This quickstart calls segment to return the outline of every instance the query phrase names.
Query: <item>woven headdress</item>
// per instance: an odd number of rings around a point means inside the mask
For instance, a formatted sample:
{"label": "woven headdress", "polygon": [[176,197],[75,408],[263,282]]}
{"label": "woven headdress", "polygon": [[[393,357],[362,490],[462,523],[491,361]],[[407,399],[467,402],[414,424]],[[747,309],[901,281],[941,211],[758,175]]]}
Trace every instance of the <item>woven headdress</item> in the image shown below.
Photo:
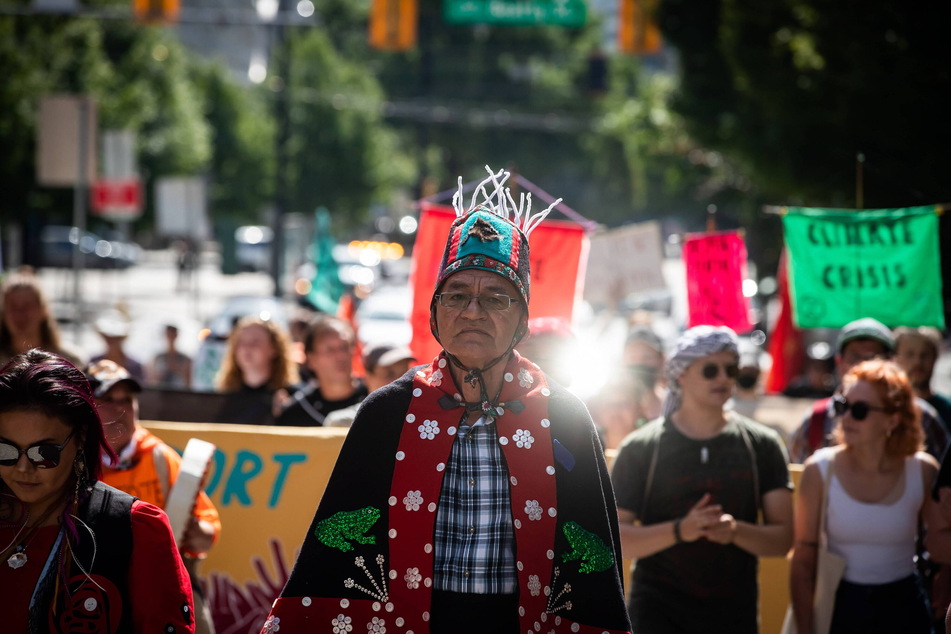
{"label": "woven headdress", "polygon": [[526,306],[513,346],[527,333],[527,308],[530,296],[529,235],[561,200],[556,200],[541,212],[531,213],[532,199],[530,194],[521,193],[517,204],[509,188],[504,186],[511,174],[503,169],[496,173],[486,166],[489,176],[473,190],[468,208],[463,206],[463,190],[462,177],[458,178],[458,189],[452,198],[457,217],[452,224],[440,265],[431,306],[431,326],[434,336],[439,337],[435,323],[435,295],[449,276],[463,269],[480,269],[495,273],[510,281],[517,289]]}

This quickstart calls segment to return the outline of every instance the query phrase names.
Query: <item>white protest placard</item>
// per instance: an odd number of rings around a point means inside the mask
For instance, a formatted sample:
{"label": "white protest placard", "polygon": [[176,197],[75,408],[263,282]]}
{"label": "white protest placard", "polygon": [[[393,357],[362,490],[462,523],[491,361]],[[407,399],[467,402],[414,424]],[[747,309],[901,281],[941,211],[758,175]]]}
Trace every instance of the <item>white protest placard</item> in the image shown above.
{"label": "white protest placard", "polygon": [[583,299],[594,305],[612,306],[619,300],[633,293],[666,288],[666,284],[662,272],[662,239],[660,225],[655,220],[642,223],[627,225],[591,236]]}

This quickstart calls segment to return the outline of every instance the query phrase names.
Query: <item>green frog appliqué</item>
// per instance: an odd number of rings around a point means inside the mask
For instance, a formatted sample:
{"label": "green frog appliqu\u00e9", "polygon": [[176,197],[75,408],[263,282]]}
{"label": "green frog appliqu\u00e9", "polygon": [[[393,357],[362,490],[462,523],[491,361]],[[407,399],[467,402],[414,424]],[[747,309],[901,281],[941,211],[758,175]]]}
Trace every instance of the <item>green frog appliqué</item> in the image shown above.
{"label": "green frog appliqu\u00e9", "polygon": [[354,550],[353,542],[361,544],[375,544],[375,536],[366,534],[380,518],[380,509],[369,507],[348,511],[341,511],[317,523],[314,529],[314,534],[318,541],[329,547],[337,548],[344,552]]}
{"label": "green frog appliqu\u00e9", "polygon": [[580,571],[584,573],[599,572],[606,570],[612,566],[615,562],[613,551],[595,534],[584,529],[577,523],[572,521],[564,523],[562,530],[572,549],[563,555],[563,561],[567,562],[581,559]]}

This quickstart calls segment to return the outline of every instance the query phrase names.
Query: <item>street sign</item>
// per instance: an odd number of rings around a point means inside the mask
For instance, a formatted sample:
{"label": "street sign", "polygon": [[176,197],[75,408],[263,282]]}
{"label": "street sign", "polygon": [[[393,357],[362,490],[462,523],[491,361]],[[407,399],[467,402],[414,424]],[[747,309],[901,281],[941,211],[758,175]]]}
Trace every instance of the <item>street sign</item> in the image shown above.
{"label": "street sign", "polygon": [[91,188],[91,206],[96,215],[116,220],[134,220],[140,216],[142,208],[141,183],[136,179],[123,179],[119,180],[101,180],[94,182]]}
{"label": "street sign", "polygon": [[167,237],[206,239],[210,233],[207,212],[207,195],[205,181],[199,177],[164,177],[157,179],[155,187],[156,230],[159,235]]}
{"label": "street sign", "polygon": [[443,13],[445,21],[452,24],[498,24],[512,26],[552,25],[570,27],[582,27],[586,20],[586,0],[444,0]]}
{"label": "street sign", "polygon": [[[95,140],[97,136],[98,112],[95,101],[90,97],[83,95],[47,95],[40,98],[38,118],[36,153],[36,178],[39,185],[53,187],[85,185],[93,180],[97,171],[97,156]],[[85,156],[79,158],[80,146],[85,148]],[[86,173],[80,179],[80,168]],[[80,119],[85,119],[84,124],[80,126]]]}

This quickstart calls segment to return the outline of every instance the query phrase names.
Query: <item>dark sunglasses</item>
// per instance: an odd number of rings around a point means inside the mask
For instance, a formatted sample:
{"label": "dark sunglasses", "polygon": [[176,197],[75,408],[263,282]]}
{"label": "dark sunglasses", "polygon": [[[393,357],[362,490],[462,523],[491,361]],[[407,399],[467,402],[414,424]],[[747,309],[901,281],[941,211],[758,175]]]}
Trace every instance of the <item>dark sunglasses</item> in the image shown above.
{"label": "dark sunglasses", "polygon": [[[710,380],[717,378],[720,372],[720,364],[710,362],[704,365],[701,370],[703,378]],[[739,369],[737,364],[729,364],[721,366],[726,376],[731,379],[735,379],[739,373]]]}
{"label": "dark sunglasses", "polygon": [[834,412],[837,417],[841,417],[847,412],[851,411],[851,416],[853,420],[860,421],[866,419],[870,411],[891,412],[888,408],[871,405],[864,401],[858,400],[850,403],[847,399],[840,395],[833,396],[833,406]]}
{"label": "dark sunglasses", "polygon": [[75,428],[61,445],[49,443],[41,443],[29,446],[25,449],[21,449],[12,443],[0,441],[0,466],[13,466],[17,464],[21,455],[25,454],[30,462],[36,467],[42,469],[54,468],[58,466],[62,451],[67,445],[75,432]]}

